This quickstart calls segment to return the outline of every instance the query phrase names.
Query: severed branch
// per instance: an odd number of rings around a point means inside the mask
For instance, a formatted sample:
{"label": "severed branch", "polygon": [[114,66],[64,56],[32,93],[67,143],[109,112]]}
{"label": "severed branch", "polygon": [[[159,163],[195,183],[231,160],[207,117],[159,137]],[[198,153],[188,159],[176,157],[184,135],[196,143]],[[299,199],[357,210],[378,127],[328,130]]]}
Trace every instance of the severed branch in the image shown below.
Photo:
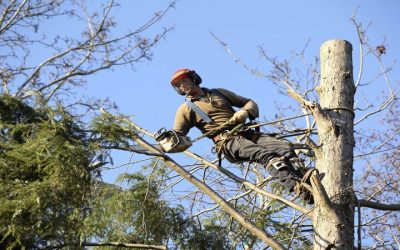
{"label": "severed branch", "polygon": [[[331,202],[327,193],[323,186],[317,173],[315,171],[311,177],[311,185],[312,191],[314,198],[315,201],[322,206],[327,210],[331,211],[334,210],[332,202]],[[307,184],[302,184],[305,185]],[[310,187],[305,187],[308,188]]]}
{"label": "severed branch", "polygon": [[317,123],[320,122],[322,122],[326,120],[326,118],[324,114],[322,109],[318,103],[308,101],[302,96],[296,92],[291,88],[288,88],[288,95],[292,97],[294,99],[304,107],[308,109],[313,115]]}
{"label": "severed branch", "polygon": [[384,204],[376,202],[368,201],[369,200],[365,200],[361,199],[363,200],[359,200],[360,207],[366,207],[379,210],[392,211],[400,211],[400,204]]}

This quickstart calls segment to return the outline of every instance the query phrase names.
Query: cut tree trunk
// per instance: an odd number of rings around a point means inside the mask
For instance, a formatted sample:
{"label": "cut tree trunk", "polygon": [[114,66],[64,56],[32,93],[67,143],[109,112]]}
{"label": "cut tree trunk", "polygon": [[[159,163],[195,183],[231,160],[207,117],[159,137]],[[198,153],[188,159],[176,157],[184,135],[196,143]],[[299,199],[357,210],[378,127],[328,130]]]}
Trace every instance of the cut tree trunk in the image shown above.
{"label": "cut tree trunk", "polygon": [[320,105],[323,111],[324,123],[318,125],[318,132],[320,148],[320,154],[316,162],[316,167],[322,176],[322,183],[329,199],[324,201],[321,197],[317,197],[315,202],[316,207],[313,213],[313,221],[315,233],[314,249],[353,249],[354,243],[354,218],[353,169],[353,150],[354,144],[353,127],[354,115],[353,108],[355,88],[353,78],[352,53],[352,46],[349,42],[341,40],[331,40],[324,43],[320,48],[321,68],[321,78],[318,90],[320,98]]}

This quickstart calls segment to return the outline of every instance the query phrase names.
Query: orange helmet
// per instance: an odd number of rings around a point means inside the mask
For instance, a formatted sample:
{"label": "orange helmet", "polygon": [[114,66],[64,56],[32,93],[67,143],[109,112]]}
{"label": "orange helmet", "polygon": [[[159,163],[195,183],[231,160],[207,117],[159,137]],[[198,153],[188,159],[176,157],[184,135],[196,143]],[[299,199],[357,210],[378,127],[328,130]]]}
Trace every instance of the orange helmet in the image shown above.
{"label": "orange helmet", "polygon": [[177,84],[179,80],[186,77],[186,78],[190,78],[196,85],[200,85],[202,81],[201,77],[193,70],[187,69],[188,68],[184,68],[177,71],[176,71],[171,80],[171,84],[176,91],[181,95],[185,95],[179,88],[179,87]]}

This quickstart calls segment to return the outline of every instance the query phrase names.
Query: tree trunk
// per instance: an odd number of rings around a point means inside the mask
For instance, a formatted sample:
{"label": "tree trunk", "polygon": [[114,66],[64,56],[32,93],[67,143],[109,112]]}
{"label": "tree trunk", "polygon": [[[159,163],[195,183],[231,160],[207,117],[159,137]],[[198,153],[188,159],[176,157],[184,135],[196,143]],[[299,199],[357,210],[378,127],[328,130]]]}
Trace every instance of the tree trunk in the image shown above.
{"label": "tree trunk", "polygon": [[316,207],[313,214],[313,221],[315,232],[315,238],[314,249],[353,249],[354,243],[354,210],[353,206],[354,202],[353,187],[353,149],[354,145],[353,128],[354,115],[353,108],[355,88],[353,78],[352,55],[352,47],[349,42],[341,40],[331,40],[326,42],[322,45],[320,50],[321,66],[321,80],[318,90],[320,98],[320,103],[326,123],[319,124],[318,130],[320,149],[320,153],[317,159],[316,166],[320,173],[322,178],[322,183],[330,200],[316,199]]}

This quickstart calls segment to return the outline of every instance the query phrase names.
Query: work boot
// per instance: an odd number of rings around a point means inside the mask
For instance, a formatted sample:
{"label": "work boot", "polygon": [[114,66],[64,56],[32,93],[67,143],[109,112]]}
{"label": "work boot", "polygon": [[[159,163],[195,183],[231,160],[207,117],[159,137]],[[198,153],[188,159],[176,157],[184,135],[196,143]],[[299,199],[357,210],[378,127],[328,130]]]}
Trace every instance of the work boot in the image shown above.
{"label": "work boot", "polygon": [[318,170],[314,169],[308,169],[305,173],[301,180],[295,184],[293,188],[293,192],[297,194],[300,197],[308,204],[314,204],[314,199],[312,193],[306,188],[302,185],[304,183],[310,185],[311,185],[311,177],[313,172]]}
{"label": "work boot", "polygon": [[269,161],[265,168],[269,172],[270,176],[276,178],[278,182],[282,184],[285,188],[291,192],[292,191],[295,184],[301,181],[301,176],[302,178],[303,174],[299,173],[293,169],[293,167],[290,162],[286,161],[284,157],[276,157],[278,158],[274,158]]}

